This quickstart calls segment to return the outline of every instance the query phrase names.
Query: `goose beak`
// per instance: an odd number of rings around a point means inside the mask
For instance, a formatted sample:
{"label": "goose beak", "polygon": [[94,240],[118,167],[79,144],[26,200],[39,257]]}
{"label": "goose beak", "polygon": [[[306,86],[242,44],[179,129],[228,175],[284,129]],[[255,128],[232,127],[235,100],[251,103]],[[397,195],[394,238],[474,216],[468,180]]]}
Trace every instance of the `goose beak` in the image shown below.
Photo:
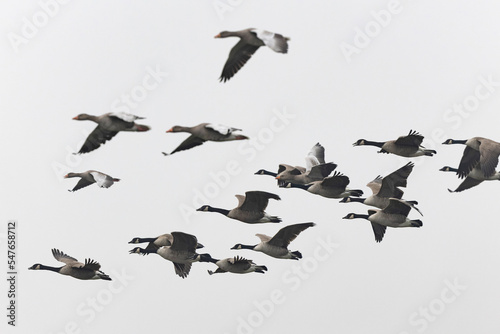
{"label": "goose beak", "polygon": [[64,178],[68,178],[68,174],[67,173],[64,177]]}
{"label": "goose beak", "polygon": [[173,129],[172,128],[168,130],[165,132],[169,133],[173,132]]}
{"label": "goose beak", "polygon": [[78,120],[78,116],[76,116],[71,119],[75,120]]}
{"label": "goose beak", "polygon": [[280,180],[281,176],[276,176],[275,179]]}
{"label": "goose beak", "polygon": [[220,34],[218,34],[213,37],[215,38],[221,38]]}

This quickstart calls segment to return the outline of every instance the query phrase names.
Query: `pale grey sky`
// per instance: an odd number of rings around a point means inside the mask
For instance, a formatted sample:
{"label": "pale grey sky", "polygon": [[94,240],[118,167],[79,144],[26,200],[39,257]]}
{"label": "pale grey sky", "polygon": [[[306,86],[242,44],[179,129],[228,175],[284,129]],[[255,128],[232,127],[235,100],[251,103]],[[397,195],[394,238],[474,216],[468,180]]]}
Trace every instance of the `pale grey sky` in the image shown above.
{"label": "pale grey sky", "polygon": [[[3,320],[0,327],[14,333],[128,333],[164,330],[174,333],[375,333],[388,334],[498,332],[498,237],[500,229],[496,218],[500,183],[491,181],[461,193],[450,194],[446,188],[456,189],[461,180],[438,169],[446,165],[457,167],[464,147],[440,145],[446,138],[465,139],[479,135],[499,141],[500,101],[500,22],[497,17],[500,4],[488,1],[353,1],[331,2],[215,0],[205,1],[71,1],[43,0],[0,3],[0,53],[3,177],[0,244],[4,254],[7,220],[18,219],[18,327],[14,330]],[[370,208],[357,203],[343,204],[296,189],[278,189],[273,178],[253,175],[258,169],[276,170],[279,163],[305,165],[304,156],[317,141],[326,148],[326,160],[338,163],[337,170],[351,177],[350,186],[371,194],[365,185],[377,175],[385,175],[404,165],[409,159],[376,153],[375,147],[351,147],[358,138],[383,141],[407,134],[411,128],[425,135],[424,145],[438,151],[436,156],[417,159],[403,197],[418,201],[423,217],[412,211],[409,217],[423,220],[423,228],[388,229],[382,243],[376,244],[369,221],[340,219],[349,212],[364,213]],[[174,231],[193,233],[214,258],[242,255],[268,267],[267,274],[207,275],[216,265],[196,262],[186,280],[175,275],[173,265],[155,254],[144,257],[128,254],[132,237],[149,237]],[[241,30],[252,26],[290,36],[289,53],[284,55],[262,47],[228,83],[217,82],[235,38],[213,39],[222,30]],[[121,133],[93,153],[74,156],[95,123],[71,120],[79,113],[100,115],[117,109],[147,118],[140,122],[153,128],[147,133]],[[217,214],[194,212],[201,203],[231,209],[238,203],[233,195],[257,189],[280,194],[281,201],[271,201],[266,212],[283,218],[282,224],[248,225]],[[160,152],[173,150],[188,134],[165,134],[172,125],[195,125],[202,122],[220,123],[241,128],[251,141],[210,143],[165,158]],[[303,232],[289,247],[305,256],[301,261],[278,260],[257,252],[229,250],[235,243],[257,244],[256,232],[272,235],[285,225],[310,221],[318,225]],[[94,258],[114,281],[81,281],[48,272],[26,270],[35,263],[57,266],[50,249],[55,247],[80,260]],[[76,179],[63,179],[64,173],[96,169],[122,180],[107,190],[92,186],[70,194]],[[3,279],[0,288],[4,297],[8,287]]]}

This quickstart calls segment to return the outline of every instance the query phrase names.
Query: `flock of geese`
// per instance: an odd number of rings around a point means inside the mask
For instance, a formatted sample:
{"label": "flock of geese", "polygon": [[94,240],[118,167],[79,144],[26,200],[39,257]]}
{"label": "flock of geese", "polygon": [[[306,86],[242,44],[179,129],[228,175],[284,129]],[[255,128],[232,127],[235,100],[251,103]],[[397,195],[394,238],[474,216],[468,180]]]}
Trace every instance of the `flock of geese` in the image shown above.
{"label": "flock of geese", "polygon": [[[335,162],[325,162],[325,149],[317,142],[305,157],[306,167],[279,164],[276,172],[261,169],[254,174],[275,177],[279,189],[296,188],[327,198],[341,199],[341,203],[358,203],[377,208],[368,210],[367,214],[349,213],[343,219],[367,219],[371,224],[376,242],[382,242],[387,228],[422,227],[422,220],[407,218],[412,208],[421,215],[417,201],[403,199],[403,190],[407,185],[407,180],[415,165],[411,161],[384,177],[378,176],[367,184],[373,194],[362,199],[363,190],[349,188],[349,177],[337,171]],[[153,237],[135,237],[128,243],[133,244],[148,243],[144,248],[134,247],[129,254],[156,254],[173,263],[176,274],[184,279],[188,276],[194,262],[208,262],[216,265],[216,271],[208,270],[209,274],[230,272],[240,274],[255,272],[264,274],[267,269],[266,265],[257,265],[251,260],[239,256],[217,259],[207,253],[199,254],[198,250],[205,247],[194,236],[180,231]],[[457,168],[445,166],[440,171],[455,172],[463,182],[452,192],[460,192],[478,185],[485,180],[500,180],[500,173],[496,172],[500,151],[500,143],[482,137],[476,137],[466,140],[447,139],[443,144],[461,144],[466,146]],[[289,39],[278,34],[256,29],[246,29],[241,31],[220,33],[215,38],[239,37],[240,41],[232,48],[219,80],[225,82],[235,75],[260,46],[267,46],[276,52],[287,53]],[[97,123],[77,154],[90,153],[122,131],[144,132],[150,130],[149,126],[134,123],[142,117],[125,113],[109,113],[99,116],[80,114],[72,119],[77,120],[89,120]],[[196,210],[202,212],[214,212],[248,224],[280,223],[282,218],[265,212],[270,199],[281,200],[277,194],[261,191],[246,191],[245,196],[237,195],[238,205],[231,210],[204,205]],[[284,226],[272,237],[262,234],[255,234],[261,242],[254,245],[236,244],[232,250],[251,250],[263,253],[273,258],[299,260],[303,255],[298,251],[289,251],[288,246],[303,231],[314,226],[313,221]],[[208,141],[216,142],[244,140],[249,137],[236,133],[242,129],[207,123],[202,123],[193,127],[173,126],[167,133],[185,132],[191,135],[170,153],[161,152],[166,156],[196,147]],[[423,136],[412,129],[408,135],[382,142],[359,139],[352,146],[375,146],[381,149],[377,152],[409,158],[424,156],[432,157],[437,152],[422,146]],[[87,258],[83,263],[57,249],[51,249],[55,259],[65,264],[61,267],[52,267],[36,263],[29,270],[48,270],[83,280],[99,279],[112,280],[109,276],[100,270],[100,263]],[[76,191],[95,183],[100,187],[107,188],[120,180],[98,171],[91,170],[80,173],[70,172],[64,178],[81,178],[71,191]]]}

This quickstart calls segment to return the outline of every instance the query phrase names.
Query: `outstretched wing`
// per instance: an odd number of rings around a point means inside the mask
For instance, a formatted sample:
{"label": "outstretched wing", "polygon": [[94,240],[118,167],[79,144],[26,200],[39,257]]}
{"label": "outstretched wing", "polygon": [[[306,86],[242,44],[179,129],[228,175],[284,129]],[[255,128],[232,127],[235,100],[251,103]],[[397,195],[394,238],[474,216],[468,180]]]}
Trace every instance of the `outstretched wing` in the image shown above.
{"label": "outstretched wing", "polygon": [[303,223],[291,225],[285,227],[279,230],[275,235],[269,242],[269,244],[274,245],[280,247],[287,247],[300,233],[306,229],[315,225],[313,222],[309,222],[307,223]]}
{"label": "outstretched wing", "polygon": [[190,135],[187,139],[182,142],[177,148],[169,154],[173,154],[177,152],[190,149],[197,146],[201,145],[206,141],[199,137],[192,135]]}
{"label": "outstretched wing", "polygon": [[244,194],[246,195],[245,200],[239,208],[245,211],[258,211],[256,212],[264,211],[267,207],[270,198],[271,199],[280,200],[280,197],[278,195],[266,192],[260,191],[248,191]]}
{"label": "outstretched wing", "polygon": [[87,153],[92,151],[98,148],[107,141],[114,137],[118,132],[114,131],[110,131],[105,129],[99,125],[89,134],[89,135],[81,148],[77,154]]}
{"label": "outstretched wing", "polygon": [[231,50],[227,60],[225,64],[221,75],[219,79],[221,82],[225,82],[235,75],[246,63],[256,51],[259,47],[259,46],[248,44],[244,41],[240,40]]}
{"label": "outstretched wing", "polygon": [[57,261],[64,262],[62,263],[73,265],[74,263],[78,263],[82,265],[83,267],[83,264],[79,263],[78,260],[68,255],[57,249],[52,249],[52,253],[54,257]]}
{"label": "outstretched wing", "polygon": [[410,130],[409,134],[406,136],[401,136],[394,142],[398,145],[410,146],[418,148],[421,144],[423,140],[424,137],[416,131]]}

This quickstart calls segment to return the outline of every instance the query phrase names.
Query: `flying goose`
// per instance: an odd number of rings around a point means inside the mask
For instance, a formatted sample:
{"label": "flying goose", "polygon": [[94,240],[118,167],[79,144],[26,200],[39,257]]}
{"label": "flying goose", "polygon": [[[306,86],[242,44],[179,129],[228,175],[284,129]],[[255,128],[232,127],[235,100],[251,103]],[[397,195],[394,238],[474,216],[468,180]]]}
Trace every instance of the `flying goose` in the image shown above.
{"label": "flying goose", "polygon": [[405,157],[432,156],[437,153],[435,150],[424,149],[426,148],[421,145],[424,137],[416,131],[411,130],[407,136],[402,136],[395,140],[393,140],[382,142],[369,141],[364,139],[360,139],[353,144],[353,146],[369,145],[374,146],[381,148],[381,150],[377,153],[391,153],[400,156]]}
{"label": "flying goose", "polygon": [[262,234],[256,234],[256,236],[260,238],[261,242],[258,244],[252,246],[240,244],[235,245],[230,249],[247,249],[262,252],[272,257],[284,259],[292,259],[297,260],[303,257],[299,251],[289,251],[287,247],[300,233],[306,229],[315,225],[313,222],[309,222],[307,223],[301,223],[287,226],[281,229],[272,237]]}
{"label": "flying goose", "polygon": [[56,272],[63,275],[67,275],[78,279],[85,280],[94,280],[99,279],[111,281],[111,278],[100,270],[100,264],[93,260],[89,259],[85,259],[85,263],[78,262],[78,260],[62,252],[57,249],[52,249],[52,253],[55,259],[58,261],[65,263],[65,265],[61,267],[53,267],[47,266],[40,264],[35,264],[27,269],[34,270],[48,270]]}
{"label": "flying goose", "polygon": [[173,262],[176,274],[183,278],[187,277],[191,269],[192,263],[199,261],[203,262],[206,259],[210,258],[210,254],[197,254],[196,249],[198,244],[197,239],[194,235],[187,234],[182,232],[172,232],[173,241],[170,246],[163,246],[158,248],[150,247],[150,249],[137,247],[129,251],[130,255],[134,253],[139,254],[146,255],[151,253],[155,253],[168,260]]}
{"label": "flying goose", "polygon": [[[151,238],[144,238],[136,237],[132,239],[128,244],[148,243],[146,250],[153,250],[159,248],[163,246],[171,246],[173,242],[173,236],[170,234],[163,234],[159,236]],[[203,244],[197,243],[196,249],[202,248],[205,246],[201,245]]]}
{"label": "flying goose", "polygon": [[[404,166],[384,177],[378,176],[366,185],[372,190],[372,195],[366,198],[357,198],[345,197],[339,202],[343,203],[354,202],[359,202],[369,206],[373,206],[382,209],[386,207],[389,203],[389,198],[394,198],[401,199],[404,192],[397,187],[406,187],[407,183],[407,179],[415,165],[411,161]],[[408,203],[417,211],[421,214],[420,210],[414,206],[419,203],[415,201],[405,201]]]}
{"label": "flying goose", "polygon": [[260,46],[267,46],[273,50],[273,51],[286,54],[288,50],[288,42],[289,38],[276,33],[269,32],[264,30],[250,28],[239,31],[223,31],[216,35],[215,38],[239,37],[240,41],[232,48],[225,64],[221,75],[219,79],[221,82],[225,82],[235,75],[245,64]]}
{"label": "flying goose", "polygon": [[104,173],[93,170],[89,170],[81,173],[77,173],[71,172],[65,175],[64,178],[70,178],[79,177],[81,178],[73,189],[67,191],[73,192],[80,189],[88,186],[96,182],[98,186],[102,188],[108,188],[116,182],[120,181],[120,179],[112,177]]}
{"label": "flying goose", "polygon": [[208,274],[212,275],[216,273],[224,273],[229,272],[239,274],[243,274],[252,272],[263,273],[267,272],[267,267],[263,265],[257,265],[251,260],[246,259],[238,256],[234,256],[236,257],[219,260],[211,258],[204,260],[204,262],[211,262],[216,264],[218,268],[214,271],[208,270]]}
{"label": "flying goose", "polygon": [[473,169],[479,162],[481,170],[485,177],[489,177],[495,174],[495,169],[498,164],[500,152],[500,143],[496,142],[492,140],[480,137],[474,137],[467,140],[457,140],[449,139],[442,143],[447,145],[454,144],[462,144],[466,145],[457,172],[459,178],[465,178]]}
{"label": "flying goose", "polygon": [[395,198],[391,198],[388,206],[381,210],[368,210],[368,215],[362,214],[350,213],[342,219],[350,219],[361,218],[369,220],[371,223],[376,242],[381,242],[384,236],[387,227],[392,227],[396,228],[403,227],[421,227],[423,224],[421,220],[411,220],[406,218],[412,207],[405,201]]}
{"label": "flying goose", "polygon": [[[480,164],[476,164],[476,165],[459,186],[454,190],[448,189],[449,192],[460,192],[471,188],[478,185],[484,181],[489,180],[500,180],[500,172],[496,172],[492,175],[488,177],[485,176],[481,168]],[[448,166],[442,167],[440,171],[450,172],[454,172],[459,174],[459,170]]]}
{"label": "flying goose", "polygon": [[78,153],[79,154],[90,152],[98,148],[107,141],[114,137],[119,131],[127,131],[144,132],[150,130],[150,127],[145,125],[136,124],[135,120],[144,118],[130,114],[121,112],[116,113],[112,112],[97,116],[85,114],[80,114],[73,118],[75,120],[90,120],[98,124],[98,125],[89,135]]}
{"label": "flying goose", "polygon": [[222,125],[206,123],[202,123],[193,127],[175,126],[165,132],[167,133],[186,132],[192,134],[185,140],[174,150],[170,154],[162,152],[165,155],[170,155],[174,153],[192,148],[201,145],[207,141],[216,141],[214,142],[225,141],[242,140],[249,139],[247,136],[234,134],[233,132],[242,131],[239,129]]}
{"label": "flying goose", "polygon": [[307,184],[298,184],[287,182],[281,187],[288,188],[298,188],[306,190],[311,193],[325,197],[330,198],[340,198],[352,196],[355,197],[360,197],[363,193],[363,191],[358,189],[348,189],[347,186],[350,181],[348,177],[336,171],[331,177],[327,177],[320,181],[314,181]]}
{"label": "flying goose", "polygon": [[237,198],[239,203],[237,207],[231,210],[228,210],[219,208],[215,208],[205,204],[196,211],[216,212],[233,219],[239,220],[246,223],[278,223],[282,220],[276,216],[271,216],[264,211],[268,204],[269,199],[281,200],[278,195],[261,191],[246,191],[245,196],[239,195],[235,195]]}
{"label": "flying goose", "polygon": [[324,147],[317,142],[312,148],[305,158],[306,162],[306,167],[292,167],[288,165],[281,165],[275,178],[278,180],[278,185],[282,186],[286,182],[290,182],[298,184],[306,184],[314,181],[318,181],[322,180],[330,174],[338,166],[332,162],[326,163],[324,159]]}

